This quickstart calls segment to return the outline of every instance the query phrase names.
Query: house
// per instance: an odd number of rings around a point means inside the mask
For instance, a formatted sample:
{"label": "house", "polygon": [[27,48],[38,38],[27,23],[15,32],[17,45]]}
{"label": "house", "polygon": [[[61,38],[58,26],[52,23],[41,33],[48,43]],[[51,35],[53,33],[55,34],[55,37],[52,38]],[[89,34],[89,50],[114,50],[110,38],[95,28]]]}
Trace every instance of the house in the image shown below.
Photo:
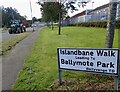
{"label": "house", "polygon": [[83,22],[88,22],[89,18],[91,18],[90,12],[92,11],[90,10],[84,10],[84,11],[79,13],[75,15],[70,18],[70,23]]}
{"label": "house", "polygon": [[116,16],[118,20],[120,17],[120,1],[117,7],[117,13]]}
{"label": "house", "polygon": [[[109,3],[104,5],[103,5],[99,7],[98,7],[92,11],[91,10],[91,14],[92,18],[91,16],[92,19],[90,20],[94,21],[107,20],[108,20],[109,10]],[[120,7],[120,2],[117,6],[116,19],[120,18],[120,9],[119,11]]]}
{"label": "house", "polygon": [[66,26],[70,24],[70,18],[66,19],[61,21],[63,22],[61,22],[62,26]]}
{"label": "house", "polygon": [[90,15],[91,13],[91,21],[95,21],[106,20],[108,19],[109,5],[109,4],[109,3],[96,8],[92,11],[91,11]]}
{"label": "house", "polygon": [[[92,10],[88,9],[89,10],[84,10],[84,11],[77,14],[66,20],[62,20],[65,22],[63,24],[65,25],[66,23],[66,25],[80,22],[91,22],[95,21],[108,20],[109,10],[109,3],[104,5],[103,5],[96,8]],[[116,19],[120,18],[120,2],[117,6],[117,8]]]}

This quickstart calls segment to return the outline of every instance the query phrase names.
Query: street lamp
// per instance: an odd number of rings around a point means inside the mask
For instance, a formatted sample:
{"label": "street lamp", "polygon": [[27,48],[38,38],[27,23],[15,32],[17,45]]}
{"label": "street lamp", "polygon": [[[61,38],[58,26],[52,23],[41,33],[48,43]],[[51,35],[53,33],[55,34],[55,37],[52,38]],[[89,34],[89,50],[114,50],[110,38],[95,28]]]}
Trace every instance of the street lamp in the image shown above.
{"label": "street lamp", "polygon": [[96,2],[92,1],[92,10],[93,8],[93,4]]}

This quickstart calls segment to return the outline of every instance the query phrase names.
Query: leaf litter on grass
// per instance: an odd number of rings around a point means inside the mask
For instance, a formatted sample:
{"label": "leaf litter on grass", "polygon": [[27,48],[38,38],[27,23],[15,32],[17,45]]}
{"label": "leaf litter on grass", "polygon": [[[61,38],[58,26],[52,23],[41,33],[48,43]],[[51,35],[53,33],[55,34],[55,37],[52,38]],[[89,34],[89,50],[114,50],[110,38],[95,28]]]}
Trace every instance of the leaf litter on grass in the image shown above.
{"label": "leaf litter on grass", "polygon": [[[48,89],[53,90],[114,90],[114,82],[112,77],[110,76],[103,76],[105,75],[102,76],[95,74],[96,75],[92,74],[92,76],[94,76],[93,78],[89,77],[91,78],[88,77],[91,76],[91,75],[87,74],[90,75],[86,77],[79,79],[81,78],[63,78],[62,81],[62,85],[59,84],[59,80],[58,79],[53,82],[52,85],[50,85]],[[100,76],[102,79],[100,82]],[[104,81],[103,79],[104,77]]]}

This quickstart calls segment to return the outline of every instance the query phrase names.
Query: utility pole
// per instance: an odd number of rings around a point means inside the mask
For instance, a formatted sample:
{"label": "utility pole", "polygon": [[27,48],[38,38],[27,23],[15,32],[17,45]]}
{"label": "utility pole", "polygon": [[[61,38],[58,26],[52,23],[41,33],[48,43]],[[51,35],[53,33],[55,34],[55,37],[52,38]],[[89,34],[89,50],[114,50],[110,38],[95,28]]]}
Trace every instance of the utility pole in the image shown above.
{"label": "utility pole", "polygon": [[113,27],[115,27],[116,17],[117,8],[118,0],[110,0],[109,9],[108,22],[107,26],[106,39],[106,48],[112,48],[114,39],[114,32],[115,28]]}
{"label": "utility pole", "polygon": [[[114,35],[115,30],[114,32],[115,28],[116,17],[117,9],[117,5],[120,0],[110,0],[109,9],[108,22],[107,26],[106,39],[106,48],[112,48],[113,47]],[[118,80],[119,80],[118,76],[114,76],[114,81],[115,79],[114,86],[114,90],[117,91],[118,91],[118,84],[119,84]]]}
{"label": "utility pole", "polygon": [[[30,1],[30,6],[31,14],[32,24],[33,24],[33,21],[32,10],[31,0]],[[33,31],[35,31],[34,28],[34,26],[32,25]]]}
{"label": "utility pole", "polygon": [[[2,8],[4,7],[0,7],[0,28],[2,28]],[[2,38],[2,35],[1,36]],[[2,45],[1,46],[2,48]]]}

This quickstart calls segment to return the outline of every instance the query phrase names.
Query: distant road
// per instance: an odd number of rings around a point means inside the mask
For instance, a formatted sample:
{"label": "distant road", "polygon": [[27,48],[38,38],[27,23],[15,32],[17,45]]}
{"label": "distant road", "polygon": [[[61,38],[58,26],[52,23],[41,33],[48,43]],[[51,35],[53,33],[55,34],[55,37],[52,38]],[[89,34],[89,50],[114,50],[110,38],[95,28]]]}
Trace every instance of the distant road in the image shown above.
{"label": "distant road", "polygon": [[6,32],[2,32],[2,41],[9,39],[9,38],[20,34],[9,34],[8,31],[4,31]]}
{"label": "distant road", "polygon": [[[2,32],[0,29],[0,33],[3,35],[0,35],[0,40],[4,41],[5,40],[10,39],[8,38],[13,37],[17,35],[21,35],[19,34],[9,34],[8,30]],[[32,28],[28,28],[25,30],[29,31],[32,31]]]}

